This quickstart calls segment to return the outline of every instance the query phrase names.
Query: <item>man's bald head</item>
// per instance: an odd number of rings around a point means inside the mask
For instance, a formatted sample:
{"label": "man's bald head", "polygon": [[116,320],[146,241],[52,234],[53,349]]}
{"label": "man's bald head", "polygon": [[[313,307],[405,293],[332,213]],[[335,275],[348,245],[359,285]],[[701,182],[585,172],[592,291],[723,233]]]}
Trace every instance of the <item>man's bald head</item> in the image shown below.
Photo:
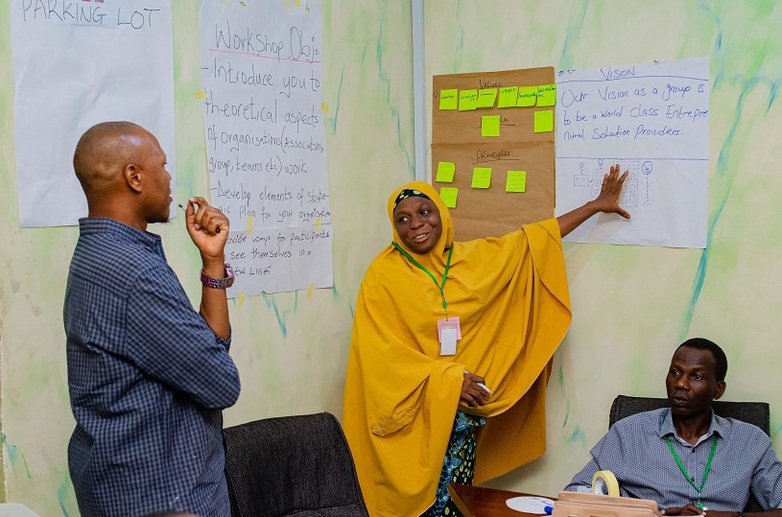
{"label": "man's bald head", "polygon": [[84,133],[77,144],[73,160],[74,170],[89,200],[91,194],[102,190],[116,181],[121,177],[124,167],[135,160],[138,150],[142,144],[147,131],[140,126],[129,122],[104,122],[93,126]]}

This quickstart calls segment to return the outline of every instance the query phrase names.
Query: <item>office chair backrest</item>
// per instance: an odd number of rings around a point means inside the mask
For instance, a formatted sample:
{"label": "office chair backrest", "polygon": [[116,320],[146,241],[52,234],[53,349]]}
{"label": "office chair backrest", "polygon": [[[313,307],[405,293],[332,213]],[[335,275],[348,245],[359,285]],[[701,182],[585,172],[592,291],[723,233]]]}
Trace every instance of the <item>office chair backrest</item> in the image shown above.
{"label": "office chair backrest", "polygon": [[[742,402],[722,401],[716,400],[712,405],[714,412],[719,416],[731,418],[754,424],[770,436],[770,411],[769,404],[764,402]],[[670,406],[667,398],[636,397],[622,395],[618,395],[613,401],[609,415],[609,428],[616,422],[626,417],[641,412]],[[751,493],[749,500],[743,512],[758,512],[763,510]]]}
{"label": "office chair backrest", "polygon": [[226,472],[234,517],[277,517],[291,515],[299,517],[331,516],[338,517],[369,517],[360,489],[352,456],[338,420],[330,412],[309,415],[289,416],[264,419],[226,428],[224,432],[226,452]]}
{"label": "office chair backrest", "polygon": [[[719,416],[732,418],[753,424],[757,426],[770,436],[770,411],[769,404],[764,402],[743,402],[721,401],[713,401],[714,412]],[[609,428],[618,420],[637,413],[669,406],[667,398],[638,397],[622,395],[618,395],[614,400],[611,407],[609,417]]]}

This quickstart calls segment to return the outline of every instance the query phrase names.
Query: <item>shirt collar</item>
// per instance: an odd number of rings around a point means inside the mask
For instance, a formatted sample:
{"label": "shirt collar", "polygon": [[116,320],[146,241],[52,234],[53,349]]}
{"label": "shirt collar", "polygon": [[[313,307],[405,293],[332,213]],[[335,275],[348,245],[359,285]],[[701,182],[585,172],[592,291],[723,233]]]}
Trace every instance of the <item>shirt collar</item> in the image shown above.
{"label": "shirt collar", "polygon": [[137,229],[109,218],[99,217],[89,217],[79,219],[80,235],[86,235],[106,233],[120,240],[141,245],[147,248],[165,258],[162,245],[162,240],[159,235]]}
{"label": "shirt collar", "polygon": [[[695,446],[708,439],[715,433],[724,439],[726,438],[729,428],[725,419],[716,415],[712,409],[711,414],[711,422],[709,428],[705,434],[701,436]],[[672,434],[680,442],[689,446],[689,444],[681,438],[678,435],[673,424],[670,408],[664,408],[661,413],[659,434],[660,438]]]}

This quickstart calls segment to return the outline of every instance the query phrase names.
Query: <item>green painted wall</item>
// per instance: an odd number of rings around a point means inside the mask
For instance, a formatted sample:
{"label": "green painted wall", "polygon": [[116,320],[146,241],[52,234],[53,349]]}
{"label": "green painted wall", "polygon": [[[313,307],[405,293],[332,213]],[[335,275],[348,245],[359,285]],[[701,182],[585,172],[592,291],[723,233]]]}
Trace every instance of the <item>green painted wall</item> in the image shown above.
{"label": "green painted wall", "polygon": [[[730,362],[726,400],[763,399],[772,402],[772,429],[777,432],[782,422],[774,395],[782,390],[776,341],[778,315],[782,310],[779,270],[782,266],[782,207],[774,193],[782,191],[781,154],[775,130],[782,125],[782,111],[775,97],[782,72],[782,7],[772,0],[731,1],[657,0],[653,2],[536,0],[425,0],[427,91],[431,91],[431,75],[545,66],[576,68],[711,56],[709,243],[707,250],[565,245],[574,314],[572,327],[555,359],[555,373],[549,386],[549,450],[542,459],[496,481],[493,485],[554,495],[588,459],[588,450],[605,431],[610,400],[618,393],[663,396],[663,380],[673,347],[686,337],[704,334],[726,347]],[[247,298],[231,307],[234,341],[232,353],[241,371],[243,389],[238,404],[224,413],[226,426],[262,417],[329,410],[339,415],[354,301],[365,267],[391,236],[384,205],[390,189],[414,177],[411,15],[406,1],[339,2],[322,2],[327,146],[334,233],[334,289]],[[8,2],[20,0],[0,0],[0,191],[5,202],[0,205],[0,351],[0,428],[3,440],[0,498],[25,503],[43,516],[79,514],[67,470],[66,445],[74,422],[69,408],[61,311],[68,264],[77,235],[76,228],[18,229]],[[194,0],[173,0],[177,139],[177,195],[207,190],[200,105],[192,93],[200,87],[196,4]],[[151,230],[162,233],[168,258],[194,302],[198,303],[198,257],[179,219]],[[776,435],[777,449],[782,449],[782,435]]]}
{"label": "green painted wall", "polygon": [[732,1],[660,0],[645,3],[608,0],[496,0],[492,2],[425,0],[426,72],[431,90],[431,75],[554,65],[557,69],[583,68],[710,56],[711,75],[708,228],[708,247],[704,250],[566,244],[565,248],[573,309],[573,323],[555,359],[555,373],[549,385],[548,422],[549,448],[544,458],[491,483],[496,486],[555,495],[589,459],[588,451],[606,431],[610,404],[616,393],[665,397],[664,380],[673,347],[689,336],[706,336],[725,347],[730,362],[725,400],[768,400],[772,406],[772,429],[777,450],[782,450],[782,407],[775,397],[782,389],[778,340],[782,295],[779,278],[782,271],[782,205],[777,200],[782,188],[782,176],[778,172],[782,155],[777,135],[782,123],[782,105],[776,97],[782,75],[782,36],[778,29],[782,16],[782,4],[772,0]]}
{"label": "green painted wall", "polygon": [[[325,117],[334,237],[334,289],[315,290],[309,298],[306,291],[248,298],[231,306],[233,333],[232,355],[239,366],[243,388],[238,404],[224,413],[226,426],[264,417],[328,410],[341,416],[343,382],[355,298],[365,267],[391,236],[385,213],[386,196],[393,187],[413,178],[413,124],[410,8],[403,3],[364,1],[360,3],[323,2],[324,81],[323,100],[330,108]],[[68,266],[78,232],[76,228],[19,229],[13,132],[13,90],[10,49],[9,2],[21,0],[0,0],[0,188],[5,200],[0,205],[0,379],[1,386],[0,427],[3,438],[3,486],[7,500],[24,503],[43,516],[79,515],[67,469],[66,446],[74,423],[68,399],[62,308]],[[208,192],[201,104],[192,95],[200,86],[196,0],[173,0],[176,104],[177,198],[182,199],[190,192]],[[153,225],[150,230],[162,234],[167,257],[196,305],[200,299],[199,259],[180,218],[167,225]]]}

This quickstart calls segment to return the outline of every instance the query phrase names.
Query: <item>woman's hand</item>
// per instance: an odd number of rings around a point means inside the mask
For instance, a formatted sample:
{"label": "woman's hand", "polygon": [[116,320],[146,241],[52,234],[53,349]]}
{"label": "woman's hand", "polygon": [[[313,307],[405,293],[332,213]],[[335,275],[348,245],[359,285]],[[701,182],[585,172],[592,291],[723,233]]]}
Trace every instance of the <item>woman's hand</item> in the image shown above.
{"label": "woman's hand", "polygon": [[594,201],[599,212],[610,213],[616,213],[626,219],[630,219],[630,214],[619,206],[618,201],[621,193],[622,187],[629,173],[627,170],[620,176],[620,167],[618,163],[610,167],[609,173],[604,175],[602,183],[601,191]]}
{"label": "woman's hand", "polygon": [[630,214],[619,206],[618,200],[624,183],[630,171],[626,171],[620,176],[619,163],[610,167],[610,171],[603,178],[601,191],[596,198],[573,210],[562,215],[557,218],[560,228],[561,237],[564,237],[592,216],[600,212],[609,213],[615,213],[626,219],[630,219]]}
{"label": "woman's hand", "polygon": [[486,404],[490,396],[490,394],[485,387],[485,380],[481,376],[465,371],[460,399],[463,402],[472,407]]}

